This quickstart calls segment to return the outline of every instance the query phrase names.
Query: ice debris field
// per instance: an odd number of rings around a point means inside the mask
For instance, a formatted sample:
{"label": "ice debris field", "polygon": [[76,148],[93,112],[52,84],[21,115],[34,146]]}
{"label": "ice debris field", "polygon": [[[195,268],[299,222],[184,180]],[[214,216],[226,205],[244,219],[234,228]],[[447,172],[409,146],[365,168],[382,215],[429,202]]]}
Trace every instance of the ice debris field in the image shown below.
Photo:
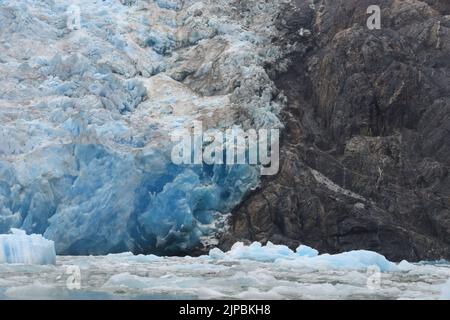
{"label": "ice debris field", "polygon": [[42,238],[32,240],[42,255],[41,260],[28,250],[34,250],[28,245],[16,248],[13,261],[8,254],[14,236],[19,244],[25,242],[23,234],[0,238],[0,261],[16,262],[23,258],[22,264],[0,264],[0,299],[450,299],[450,272],[450,265],[444,262],[411,264],[405,261],[397,264],[374,252],[366,251],[353,251],[335,255],[319,254],[312,248],[301,246],[295,251],[280,245],[254,243],[248,246],[237,242],[228,253],[213,248],[208,255],[197,257],[161,257],[153,255],[135,255],[131,253],[113,254],[102,256],[57,256],[55,264],[40,265],[28,263],[55,263],[54,252]]}

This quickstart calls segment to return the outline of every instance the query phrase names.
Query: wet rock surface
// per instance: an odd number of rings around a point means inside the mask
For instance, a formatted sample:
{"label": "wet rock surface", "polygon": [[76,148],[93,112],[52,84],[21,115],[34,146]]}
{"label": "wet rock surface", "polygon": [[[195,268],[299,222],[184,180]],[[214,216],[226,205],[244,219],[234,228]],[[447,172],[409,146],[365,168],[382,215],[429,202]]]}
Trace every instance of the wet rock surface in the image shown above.
{"label": "wet rock surface", "polygon": [[[411,261],[450,258],[450,179],[449,175],[450,137],[450,9],[448,1],[430,0],[385,1],[335,0],[308,1],[298,0],[286,4],[282,14],[276,19],[280,36],[272,40],[282,46],[295,46],[295,53],[288,55],[292,62],[286,72],[272,72],[276,85],[288,98],[288,106],[284,111],[283,117],[286,128],[283,135],[280,172],[277,176],[264,178],[259,189],[250,194],[233,213],[230,232],[221,238],[221,247],[226,249],[239,240],[281,243],[294,247],[301,243],[312,246],[323,252],[335,253],[355,249],[367,249],[379,252],[392,260],[407,259]],[[381,30],[369,30],[366,25],[368,5],[380,5],[382,23]]]}

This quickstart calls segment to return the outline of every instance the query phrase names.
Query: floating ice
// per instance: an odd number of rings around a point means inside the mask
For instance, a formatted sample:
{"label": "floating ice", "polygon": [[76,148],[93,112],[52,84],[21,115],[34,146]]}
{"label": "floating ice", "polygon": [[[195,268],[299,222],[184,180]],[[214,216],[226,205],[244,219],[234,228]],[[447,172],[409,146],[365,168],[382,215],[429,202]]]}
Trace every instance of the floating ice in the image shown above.
{"label": "floating ice", "polygon": [[51,264],[55,264],[56,258],[54,242],[46,239],[39,235],[34,234],[32,235],[27,235],[23,230],[11,229],[12,234],[4,234],[0,235],[0,263],[19,264],[35,264],[40,265]]}
{"label": "floating ice", "polygon": [[382,272],[397,271],[398,269],[395,263],[388,261],[384,256],[379,254],[375,252],[363,250],[357,250],[333,255],[325,254],[310,258],[304,258],[309,259],[312,265],[316,264],[327,268],[342,269],[364,269],[373,266],[378,267]]}
{"label": "floating ice", "polygon": [[[239,259],[230,257],[230,252],[225,253],[217,249],[211,250],[210,256],[190,257],[164,257],[135,255],[131,253],[111,254],[104,256],[58,256],[58,265],[20,265],[0,264],[0,299],[148,299],[354,299],[448,299],[450,284],[450,265],[434,262],[409,264],[401,263],[403,267],[393,272],[391,267],[388,271],[379,270],[380,286],[375,290],[370,281],[376,268],[361,267],[374,264],[373,259],[359,258],[351,259],[345,255],[321,255],[309,257],[298,255],[310,253],[314,256],[315,250],[304,246],[296,252],[287,250],[281,246],[265,246],[253,245],[252,250],[254,259],[247,259],[248,255],[242,253],[250,247],[239,244],[235,246],[240,250]],[[82,275],[81,290],[69,290],[66,285],[68,266],[79,266]],[[361,252],[349,252],[349,256],[361,256]],[[341,261],[336,262],[336,258],[348,260],[344,267]],[[326,257],[326,263],[318,258]],[[266,258],[262,259],[265,250]]]}
{"label": "floating ice", "polygon": [[278,259],[293,259],[295,255],[293,251],[286,246],[280,245],[275,245],[269,242],[266,246],[262,246],[260,242],[255,242],[248,246],[245,246],[243,243],[239,242],[234,244],[230,251],[226,252],[221,255],[218,250],[220,249],[216,249],[209,254],[212,258],[216,258],[237,259],[235,260],[244,259],[257,261],[264,262],[272,262]]}
{"label": "floating ice", "polygon": [[365,269],[372,266],[378,267],[382,272],[400,270],[395,263],[389,261],[383,256],[375,252],[363,250],[352,251],[333,255],[327,254],[318,255],[318,251],[306,246],[300,246],[295,252],[283,245],[275,245],[269,242],[266,246],[262,246],[259,242],[255,242],[246,247],[243,243],[236,243],[229,252],[224,253],[218,249],[212,249],[209,256],[213,259],[246,260],[265,262],[274,262],[286,265],[301,265],[315,269],[337,269],[356,270]]}
{"label": "floating ice", "polygon": [[413,265],[407,261],[406,260],[402,260],[398,265],[398,268],[403,271],[410,271],[414,269],[414,265]]}

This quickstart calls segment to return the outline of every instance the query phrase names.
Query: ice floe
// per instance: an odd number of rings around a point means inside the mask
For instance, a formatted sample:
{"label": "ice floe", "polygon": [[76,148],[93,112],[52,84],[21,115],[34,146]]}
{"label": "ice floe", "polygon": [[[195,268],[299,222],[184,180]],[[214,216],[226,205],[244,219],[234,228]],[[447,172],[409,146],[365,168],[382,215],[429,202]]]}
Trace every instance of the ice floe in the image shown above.
{"label": "ice floe", "polygon": [[212,239],[225,228],[223,219],[259,181],[259,170],[250,165],[230,166],[216,165],[178,166],[172,163],[170,133],[179,128],[191,128],[194,120],[201,120],[206,128],[226,129],[236,125],[244,128],[281,127],[279,115],[285,101],[263,67],[268,64],[275,66],[285,52],[270,42],[277,30],[271,18],[277,15],[280,1],[273,1],[261,6],[249,6],[242,17],[229,1],[166,0],[150,1],[135,0],[71,1],[4,0],[0,8],[0,98],[0,234],[16,227],[54,240],[57,254],[104,254],[130,251],[138,253],[174,254],[185,253],[204,245],[203,239]]}

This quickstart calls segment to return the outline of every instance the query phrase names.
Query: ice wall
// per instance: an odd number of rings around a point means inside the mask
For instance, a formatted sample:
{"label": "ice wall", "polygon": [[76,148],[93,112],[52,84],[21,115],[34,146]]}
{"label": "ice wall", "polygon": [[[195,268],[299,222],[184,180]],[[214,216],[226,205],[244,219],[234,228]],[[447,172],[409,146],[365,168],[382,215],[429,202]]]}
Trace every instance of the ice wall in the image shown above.
{"label": "ice wall", "polygon": [[251,166],[176,166],[170,160],[171,145],[168,134],[179,128],[190,128],[194,120],[201,120],[206,128],[224,129],[236,125],[246,128],[280,127],[278,116],[284,101],[264,69],[264,64],[278,62],[282,51],[271,46],[270,40],[276,29],[269,21],[271,16],[277,14],[277,1],[243,11],[222,0],[209,2],[164,0],[152,1],[25,0],[19,1],[0,1],[0,152],[0,233],[6,233],[11,228],[20,228],[29,233],[39,233],[54,241],[58,254],[101,254],[126,251],[141,253],[171,254],[184,253],[201,244],[204,239],[211,239],[224,228],[224,217],[259,181],[259,170]]}

